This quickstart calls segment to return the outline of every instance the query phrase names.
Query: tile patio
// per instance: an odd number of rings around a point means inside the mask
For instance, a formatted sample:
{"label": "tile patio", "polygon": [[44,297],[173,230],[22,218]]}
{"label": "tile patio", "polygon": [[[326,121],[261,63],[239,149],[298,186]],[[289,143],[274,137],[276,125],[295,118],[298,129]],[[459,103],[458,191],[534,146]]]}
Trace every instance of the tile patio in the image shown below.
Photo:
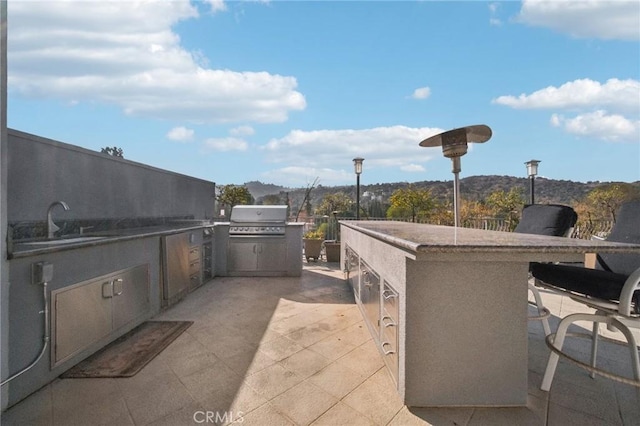
{"label": "tile patio", "polygon": [[[295,278],[216,278],[189,295],[182,302],[156,316],[156,320],[191,320],[195,323],[136,376],[124,379],[57,379],[1,415],[2,425],[187,425],[210,424],[269,425],[578,425],[640,425],[640,389],[599,377],[593,381],[584,370],[561,360],[550,393],[538,390],[548,355],[541,325],[532,321],[529,326],[529,400],[526,408],[407,408],[399,399],[381,358],[367,330],[338,264],[319,262],[304,265],[302,277]],[[625,347],[607,342],[600,348],[604,362],[614,368],[628,368],[628,356]],[[564,297],[543,291],[543,297],[554,315],[564,314],[576,309],[576,304]],[[572,348],[580,353],[588,350],[587,343],[578,342]]]}

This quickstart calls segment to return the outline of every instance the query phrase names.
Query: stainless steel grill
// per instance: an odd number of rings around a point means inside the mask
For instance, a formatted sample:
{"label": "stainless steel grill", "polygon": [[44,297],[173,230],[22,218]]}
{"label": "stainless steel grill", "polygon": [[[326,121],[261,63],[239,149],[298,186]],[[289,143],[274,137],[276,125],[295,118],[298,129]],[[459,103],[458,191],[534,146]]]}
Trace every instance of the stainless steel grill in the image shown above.
{"label": "stainless steel grill", "polygon": [[229,234],[230,236],[261,236],[265,235],[280,236],[285,236],[287,213],[287,206],[283,205],[270,205],[266,206],[258,205],[240,205],[233,208],[231,212]]}

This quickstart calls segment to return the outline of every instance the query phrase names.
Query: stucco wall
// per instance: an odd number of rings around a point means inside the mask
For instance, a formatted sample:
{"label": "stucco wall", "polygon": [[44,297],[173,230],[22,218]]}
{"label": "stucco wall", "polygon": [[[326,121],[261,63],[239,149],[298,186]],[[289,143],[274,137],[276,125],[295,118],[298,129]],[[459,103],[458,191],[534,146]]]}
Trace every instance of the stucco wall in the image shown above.
{"label": "stucco wall", "polygon": [[167,171],[67,144],[10,129],[8,139],[8,223],[20,221],[45,221],[48,206],[55,200],[65,201],[70,206],[70,211],[64,211],[60,208],[56,209],[55,217],[60,220],[186,216],[191,215],[197,219],[208,219],[214,216],[215,183]]}

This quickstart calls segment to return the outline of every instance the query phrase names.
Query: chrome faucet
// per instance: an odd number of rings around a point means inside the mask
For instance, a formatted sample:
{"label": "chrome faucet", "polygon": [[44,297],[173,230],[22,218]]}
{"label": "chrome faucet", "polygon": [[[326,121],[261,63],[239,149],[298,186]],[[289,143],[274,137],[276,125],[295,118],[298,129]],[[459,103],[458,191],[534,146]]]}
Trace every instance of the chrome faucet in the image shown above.
{"label": "chrome faucet", "polygon": [[63,201],[56,201],[52,203],[48,206],[47,217],[47,235],[48,239],[54,238],[54,233],[60,229],[52,220],[52,211],[55,206],[58,205],[62,206],[65,211],[69,211],[69,206]]}

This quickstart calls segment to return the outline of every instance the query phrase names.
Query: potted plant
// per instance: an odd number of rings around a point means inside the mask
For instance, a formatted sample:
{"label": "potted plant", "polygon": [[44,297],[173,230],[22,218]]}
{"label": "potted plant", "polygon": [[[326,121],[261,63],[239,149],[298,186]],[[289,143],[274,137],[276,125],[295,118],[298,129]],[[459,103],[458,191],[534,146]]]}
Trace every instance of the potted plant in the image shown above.
{"label": "potted plant", "polygon": [[324,238],[324,233],[319,229],[315,229],[306,232],[303,236],[304,255],[308,263],[311,258],[317,261],[320,259]]}

